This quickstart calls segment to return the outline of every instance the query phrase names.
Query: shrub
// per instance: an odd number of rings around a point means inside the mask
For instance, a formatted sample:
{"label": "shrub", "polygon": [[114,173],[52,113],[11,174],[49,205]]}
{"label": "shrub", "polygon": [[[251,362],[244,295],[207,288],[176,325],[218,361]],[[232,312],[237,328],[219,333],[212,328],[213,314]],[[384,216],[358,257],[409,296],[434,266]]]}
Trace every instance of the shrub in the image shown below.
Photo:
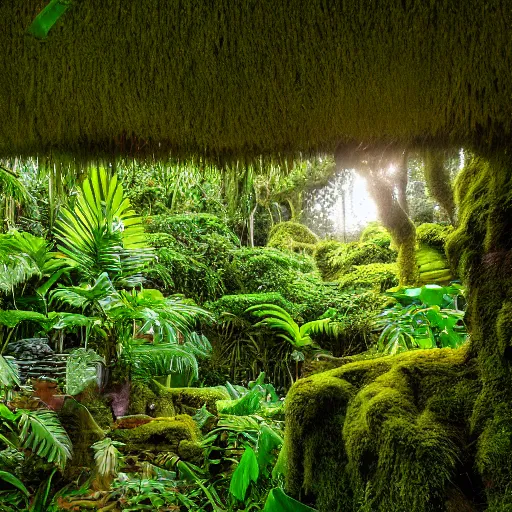
{"label": "shrub", "polygon": [[255,293],[247,294],[225,295],[221,298],[215,301],[208,303],[204,306],[218,318],[223,313],[229,313],[241,317],[248,308],[257,305],[271,303],[279,306],[289,311],[295,311],[294,305],[285,299],[281,294],[274,292],[268,293]]}
{"label": "shrub", "polygon": [[257,248],[251,249],[243,248],[231,252],[231,260],[225,272],[225,280],[226,290],[234,293],[238,292],[251,293],[270,291],[281,291],[287,286],[288,282],[296,280],[304,273],[313,272],[315,268],[314,261],[309,257],[299,255],[270,248]]}
{"label": "shrub", "polygon": [[229,228],[217,217],[207,214],[190,214],[171,216],[154,216],[146,220],[149,241],[157,250],[158,261],[148,273],[154,286],[169,292],[182,293],[199,301],[213,300],[224,294],[224,274],[231,258],[231,252],[239,247],[239,240]]}
{"label": "shrub", "polygon": [[392,241],[390,233],[378,222],[370,222],[365,228],[362,232],[360,236],[360,242],[372,242],[383,247],[389,247]]}
{"label": "shrub", "polygon": [[346,244],[333,240],[325,240],[316,244],[313,256],[318,268],[324,280],[330,280],[334,279],[338,269],[334,269],[331,260],[332,256],[342,247]]}
{"label": "shrub", "polygon": [[324,279],[333,280],[341,274],[347,271],[353,266],[377,263],[391,263],[396,261],[397,256],[397,252],[391,249],[387,246],[382,246],[377,244],[372,241],[359,243],[359,242],[344,243],[334,242],[331,241],[318,244],[314,254],[318,265]]}
{"label": "shrub", "polygon": [[372,264],[355,266],[347,273],[342,276],[338,281],[341,289],[351,289],[370,288],[381,292],[398,284],[397,269],[396,263],[376,263]]}
{"label": "shrub", "polygon": [[303,251],[311,253],[314,251],[314,246],[318,241],[318,237],[308,228],[302,224],[290,221],[277,223],[271,230],[269,234],[268,246],[291,251]]}

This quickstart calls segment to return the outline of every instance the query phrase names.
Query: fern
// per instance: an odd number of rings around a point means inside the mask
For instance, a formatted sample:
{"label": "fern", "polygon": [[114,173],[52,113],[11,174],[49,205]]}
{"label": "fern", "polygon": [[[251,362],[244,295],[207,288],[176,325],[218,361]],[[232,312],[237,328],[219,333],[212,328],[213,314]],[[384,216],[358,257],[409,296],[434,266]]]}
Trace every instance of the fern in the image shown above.
{"label": "fern", "polygon": [[329,332],[328,325],[331,319],[327,318],[311,321],[300,326],[296,323],[288,312],[279,306],[271,304],[259,304],[246,309],[246,313],[251,313],[256,316],[263,319],[254,326],[266,326],[274,330],[279,331],[278,336],[286,340],[293,346],[297,348],[301,348],[307,346],[311,346],[315,347],[315,344],[311,338],[310,334],[317,334]]}
{"label": "fern", "polygon": [[64,468],[66,463],[72,457],[72,445],[68,435],[62,426],[57,416],[54,412],[45,410],[38,410],[36,411],[23,411],[19,422],[20,434],[20,439],[23,449],[29,449],[39,456],[44,458],[50,462],[55,462],[60,468]]}

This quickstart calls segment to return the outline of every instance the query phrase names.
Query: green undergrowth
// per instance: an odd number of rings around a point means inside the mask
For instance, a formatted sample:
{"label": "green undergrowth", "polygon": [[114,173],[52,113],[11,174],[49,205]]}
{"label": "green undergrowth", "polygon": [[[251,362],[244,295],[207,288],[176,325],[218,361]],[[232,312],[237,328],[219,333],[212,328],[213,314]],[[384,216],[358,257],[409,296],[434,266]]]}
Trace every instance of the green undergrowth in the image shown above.
{"label": "green undergrowth", "polygon": [[[443,510],[447,507],[455,488],[465,490],[469,482],[461,480],[460,474],[472,475],[475,447],[470,448],[469,418],[480,387],[476,365],[468,356],[467,350],[437,349],[352,362],[335,369],[300,380],[292,387],[287,398],[287,416],[286,447],[288,455],[288,489],[295,495],[316,503],[317,508],[324,512],[409,510],[416,512]],[[469,494],[466,500],[475,498]]]}
{"label": "green undergrowth", "polygon": [[318,241],[318,237],[307,227],[297,222],[288,221],[276,224],[270,231],[267,246],[292,251],[311,253],[314,251],[315,245]]}

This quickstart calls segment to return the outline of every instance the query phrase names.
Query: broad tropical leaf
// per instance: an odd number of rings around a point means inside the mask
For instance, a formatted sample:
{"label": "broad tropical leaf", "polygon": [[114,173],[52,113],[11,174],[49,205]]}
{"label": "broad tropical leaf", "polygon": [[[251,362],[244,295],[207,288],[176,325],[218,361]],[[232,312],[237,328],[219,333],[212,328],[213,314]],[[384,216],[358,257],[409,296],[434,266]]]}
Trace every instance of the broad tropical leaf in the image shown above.
{"label": "broad tropical leaf", "polygon": [[20,386],[20,380],[18,367],[14,361],[6,358],[0,354],[0,385],[4,387],[9,388],[16,386]]}
{"label": "broad tropical leaf", "polygon": [[263,512],[317,512],[316,510],[286,495],[281,488],[274,488],[269,493]]}
{"label": "broad tropical leaf", "polygon": [[23,493],[25,497],[29,498],[29,492],[26,488],[24,484],[14,475],[8,472],[0,470],[0,479],[6,482],[15,487]]}
{"label": "broad tropical leaf", "polygon": [[251,482],[257,482],[259,475],[259,471],[258,462],[255,453],[251,447],[246,447],[245,451],[237,467],[232,476],[229,489],[229,492],[239,500],[244,502],[246,494]]}
{"label": "broad tropical leaf", "polygon": [[94,457],[98,473],[103,476],[115,476],[118,474],[122,460],[122,456],[118,449],[118,447],[124,446],[124,443],[118,442],[107,437],[93,444],[92,447],[95,453]]}

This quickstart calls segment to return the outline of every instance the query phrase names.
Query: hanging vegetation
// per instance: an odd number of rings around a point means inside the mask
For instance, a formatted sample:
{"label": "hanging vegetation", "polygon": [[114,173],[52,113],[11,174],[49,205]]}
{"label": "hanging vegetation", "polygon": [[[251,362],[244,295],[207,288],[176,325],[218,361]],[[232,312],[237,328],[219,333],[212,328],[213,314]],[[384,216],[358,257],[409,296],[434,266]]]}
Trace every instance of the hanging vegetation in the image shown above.
{"label": "hanging vegetation", "polygon": [[41,152],[53,147],[75,152],[91,148],[97,153],[114,151],[129,154],[173,149],[193,153],[254,155],[331,147],[341,140],[390,141],[440,140],[498,142],[512,129],[512,94],[511,13],[509,0],[469,0],[459,3],[387,0],[376,3],[354,0],[332,3],[316,0],[191,2],[151,0],[129,3],[120,0],[76,2],[53,26],[43,43],[26,32],[43,7],[42,3],[16,0],[0,5],[0,69],[4,70],[0,99],[0,155]]}

